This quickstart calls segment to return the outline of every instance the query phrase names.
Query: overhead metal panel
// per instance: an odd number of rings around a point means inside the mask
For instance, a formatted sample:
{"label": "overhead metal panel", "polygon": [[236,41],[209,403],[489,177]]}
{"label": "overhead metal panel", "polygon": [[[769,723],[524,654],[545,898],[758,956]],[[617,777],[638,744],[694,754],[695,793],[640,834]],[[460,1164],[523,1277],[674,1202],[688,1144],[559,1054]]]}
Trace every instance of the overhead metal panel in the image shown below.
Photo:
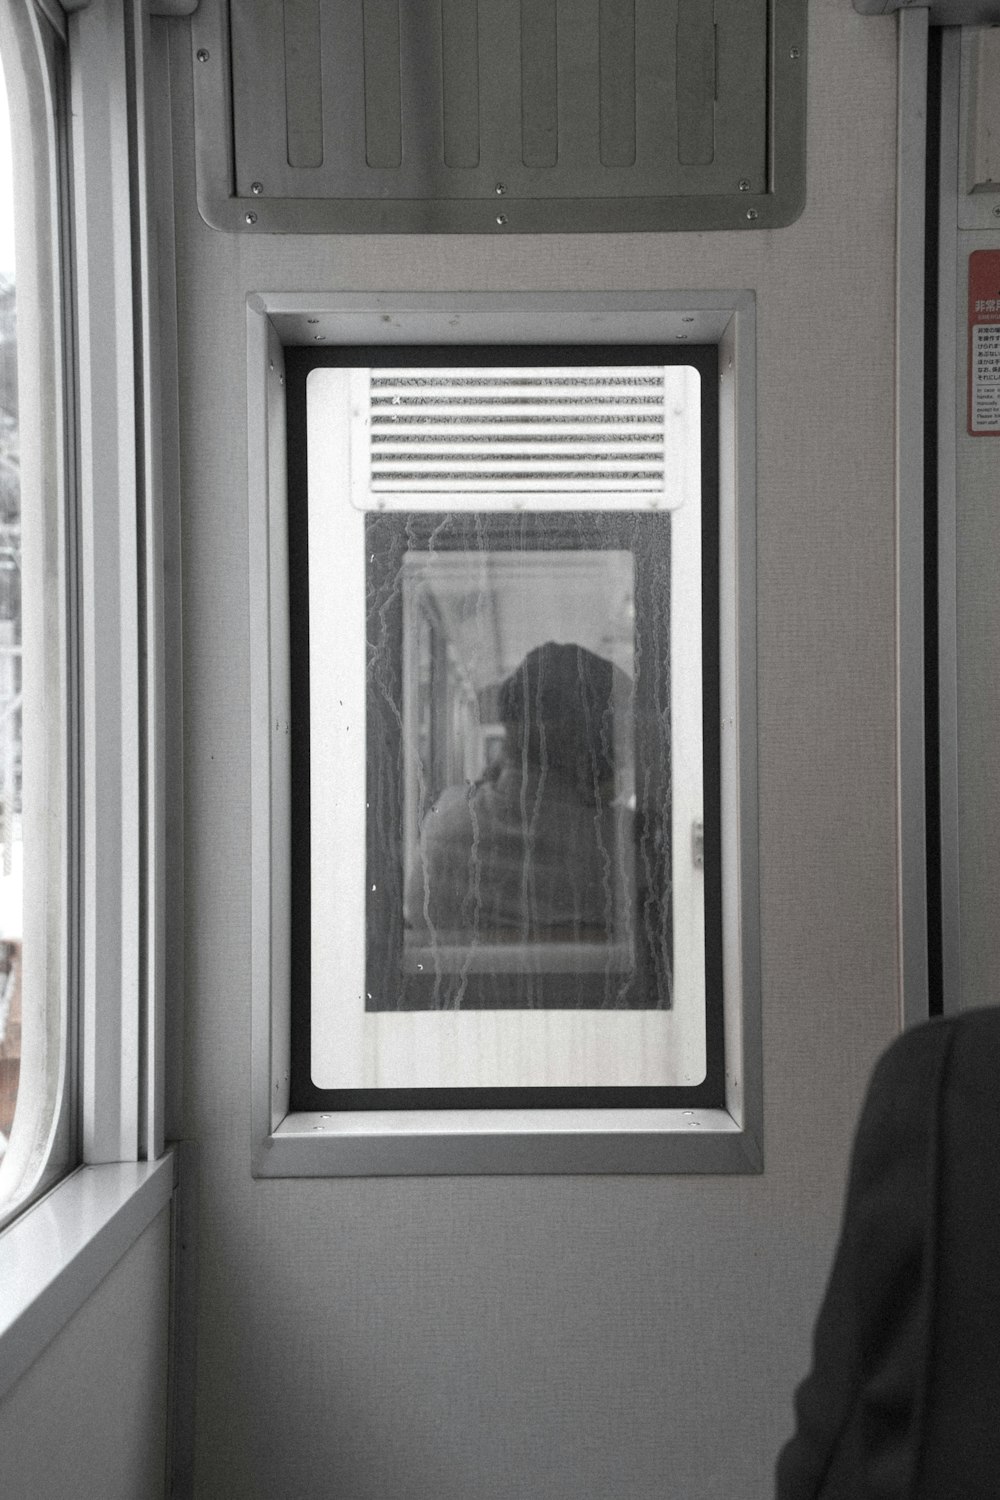
{"label": "overhead metal panel", "polygon": [[200,202],[204,216],[219,227],[284,232],[611,230],[774,226],[798,215],[804,188],[805,0],[489,0],[240,0],[204,0],[193,21]]}

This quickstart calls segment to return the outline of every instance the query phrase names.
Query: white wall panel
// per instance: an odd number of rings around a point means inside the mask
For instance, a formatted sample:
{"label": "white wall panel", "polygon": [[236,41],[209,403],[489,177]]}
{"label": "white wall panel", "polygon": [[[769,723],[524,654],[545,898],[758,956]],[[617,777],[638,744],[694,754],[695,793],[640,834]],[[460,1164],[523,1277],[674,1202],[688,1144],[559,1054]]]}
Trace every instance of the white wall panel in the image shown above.
{"label": "white wall panel", "polygon": [[0,1404],[0,1492],[14,1500],[155,1500],[164,1494],[166,1463],[166,1419],[170,1209],[165,1207]]}
{"label": "white wall panel", "polygon": [[[776,1451],[789,1428],[791,1392],[807,1363],[809,1331],[836,1232],[851,1124],[874,1055],[895,1032],[899,1015],[895,849],[893,402],[896,23],[859,17],[845,0],[825,0],[810,8],[809,202],[799,222],[779,232],[546,238],[240,237],[208,229],[195,209],[188,37],[178,26],[173,45],[181,346],[186,825],[186,1133],[200,1140],[201,1184],[197,1493],[203,1499],[496,1500],[765,1500]],[[252,1181],[250,1174],[250,889],[247,509],[244,298],[251,289],[639,289],[752,287],[758,296],[758,477],[761,890],[765,1064],[765,1173],[759,1178]]]}

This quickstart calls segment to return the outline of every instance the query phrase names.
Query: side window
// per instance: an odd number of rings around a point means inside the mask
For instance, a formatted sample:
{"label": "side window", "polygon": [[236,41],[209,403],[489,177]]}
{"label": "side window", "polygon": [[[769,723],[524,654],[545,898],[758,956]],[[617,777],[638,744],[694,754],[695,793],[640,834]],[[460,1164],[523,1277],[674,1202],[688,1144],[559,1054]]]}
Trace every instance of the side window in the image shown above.
{"label": "side window", "polygon": [[72,1164],[74,1145],[69,1084],[70,1027],[67,952],[69,859],[67,590],[61,257],[61,170],[62,60],[59,42],[31,5],[0,5],[0,1223]]}
{"label": "side window", "polygon": [[0,570],[0,974],[0,1153],[6,1153],[12,1128],[20,1074],[21,1044],[21,964],[23,861],[20,794],[21,728],[20,691],[20,480],[17,369],[17,334],[14,232],[14,195],[9,108],[3,62],[0,54],[0,527],[2,531]]}
{"label": "side window", "polygon": [[302,1110],[722,1104],[716,349],[468,350],[288,351],[292,764],[292,1107]]}

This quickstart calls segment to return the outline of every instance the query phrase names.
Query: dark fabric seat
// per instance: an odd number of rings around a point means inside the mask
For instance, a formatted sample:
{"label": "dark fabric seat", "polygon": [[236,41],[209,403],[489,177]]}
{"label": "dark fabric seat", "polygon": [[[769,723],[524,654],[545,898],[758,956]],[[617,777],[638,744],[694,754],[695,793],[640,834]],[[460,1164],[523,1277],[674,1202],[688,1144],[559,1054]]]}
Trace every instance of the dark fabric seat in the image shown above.
{"label": "dark fabric seat", "polygon": [[778,1460],[776,1500],[996,1500],[1000,1495],[1000,1008],[927,1023],[903,1035],[886,1051],[873,1074],[856,1136],[841,1237],[815,1331],[813,1367],[796,1395],[796,1430]]}

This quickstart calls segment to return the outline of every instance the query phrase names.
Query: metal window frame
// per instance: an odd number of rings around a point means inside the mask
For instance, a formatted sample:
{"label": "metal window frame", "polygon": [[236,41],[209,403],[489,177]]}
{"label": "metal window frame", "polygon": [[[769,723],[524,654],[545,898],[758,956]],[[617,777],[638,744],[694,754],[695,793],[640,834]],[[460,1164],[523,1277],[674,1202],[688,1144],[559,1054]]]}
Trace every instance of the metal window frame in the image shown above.
{"label": "metal window frame", "polygon": [[85,1163],[155,1159],[163,1152],[164,1066],[164,679],[159,358],[149,174],[150,19],[141,0],[106,0],[71,15],[69,32],[74,118],[74,213],[78,344],[81,739],[82,789],[82,1156]]}
{"label": "metal window frame", "polygon": [[[60,512],[65,576],[60,630],[65,727],[58,763],[65,823],[64,854],[49,881],[63,881],[60,982],[71,1014],[63,1073],[61,1110],[80,1114],[75,1158],[87,1165],[158,1158],[164,1150],[165,1066],[165,618],[162,516],[165,480],[161,372],[170,355],[156,298],[155,238],[150,211],[151,113],[164,104],[166,76],[143,0],[107,0],[70,16],[65,44],[32,6],[15,12],[41,48],[65,46],[68,83],[62,273],[59,285],[64,351],[60,408],[65,410]],[[30,1191],[36,1196],[54,1174],[45,1170]],[[60,1161],[55,1176],[72,1165],[72,1158]],[[22,1193],[4,1211],[28,1201]]]}
{"label": "metal window frame", "polygon": [[[762,1170],[762,1096],[756,728],[755,315],[754,293],[713,291],[628,294],[251,294],[247,302],[252,789],[252,1170],[257,1177],[493,1173],[650,1172],[757,1172]],[[333,1119],[289,1112],[289,812],[286,480],[283,348],[317,339],[358,345],[390,343],[717,343],[720,347],[720,634],[721,645],[724,1007],[726,1107],[690,1110],[345,1111]]]}
{"label": "metal window frame", "polygon": [[105,1275],[173,1198],[177,1163],[164,1149],[165,795],[166,764],[164,543],[162,510],[176,471],[171,451],[175,408],[171,279],[156,276],[151,177],[164,178],[163,117],[168,104],[165,40],[143,0],[110,0],[73,7],[65,25],[54,1],[17,7],[22,24],[42,28],[67,46],[72,115],[63,148],[70,187],[62,227],[67,262],[61,287],[66,335],[66,485],[68,645],[63,666],[69,715],[63,797],[76,846],[61,871],[74,924],[62,936],[73,962],[66,988],[77,1008],[79,1036],[67,1066],[80,1116],[79,1165],[3,1229],[0,1240],[0,1397],[85,1302]]}

